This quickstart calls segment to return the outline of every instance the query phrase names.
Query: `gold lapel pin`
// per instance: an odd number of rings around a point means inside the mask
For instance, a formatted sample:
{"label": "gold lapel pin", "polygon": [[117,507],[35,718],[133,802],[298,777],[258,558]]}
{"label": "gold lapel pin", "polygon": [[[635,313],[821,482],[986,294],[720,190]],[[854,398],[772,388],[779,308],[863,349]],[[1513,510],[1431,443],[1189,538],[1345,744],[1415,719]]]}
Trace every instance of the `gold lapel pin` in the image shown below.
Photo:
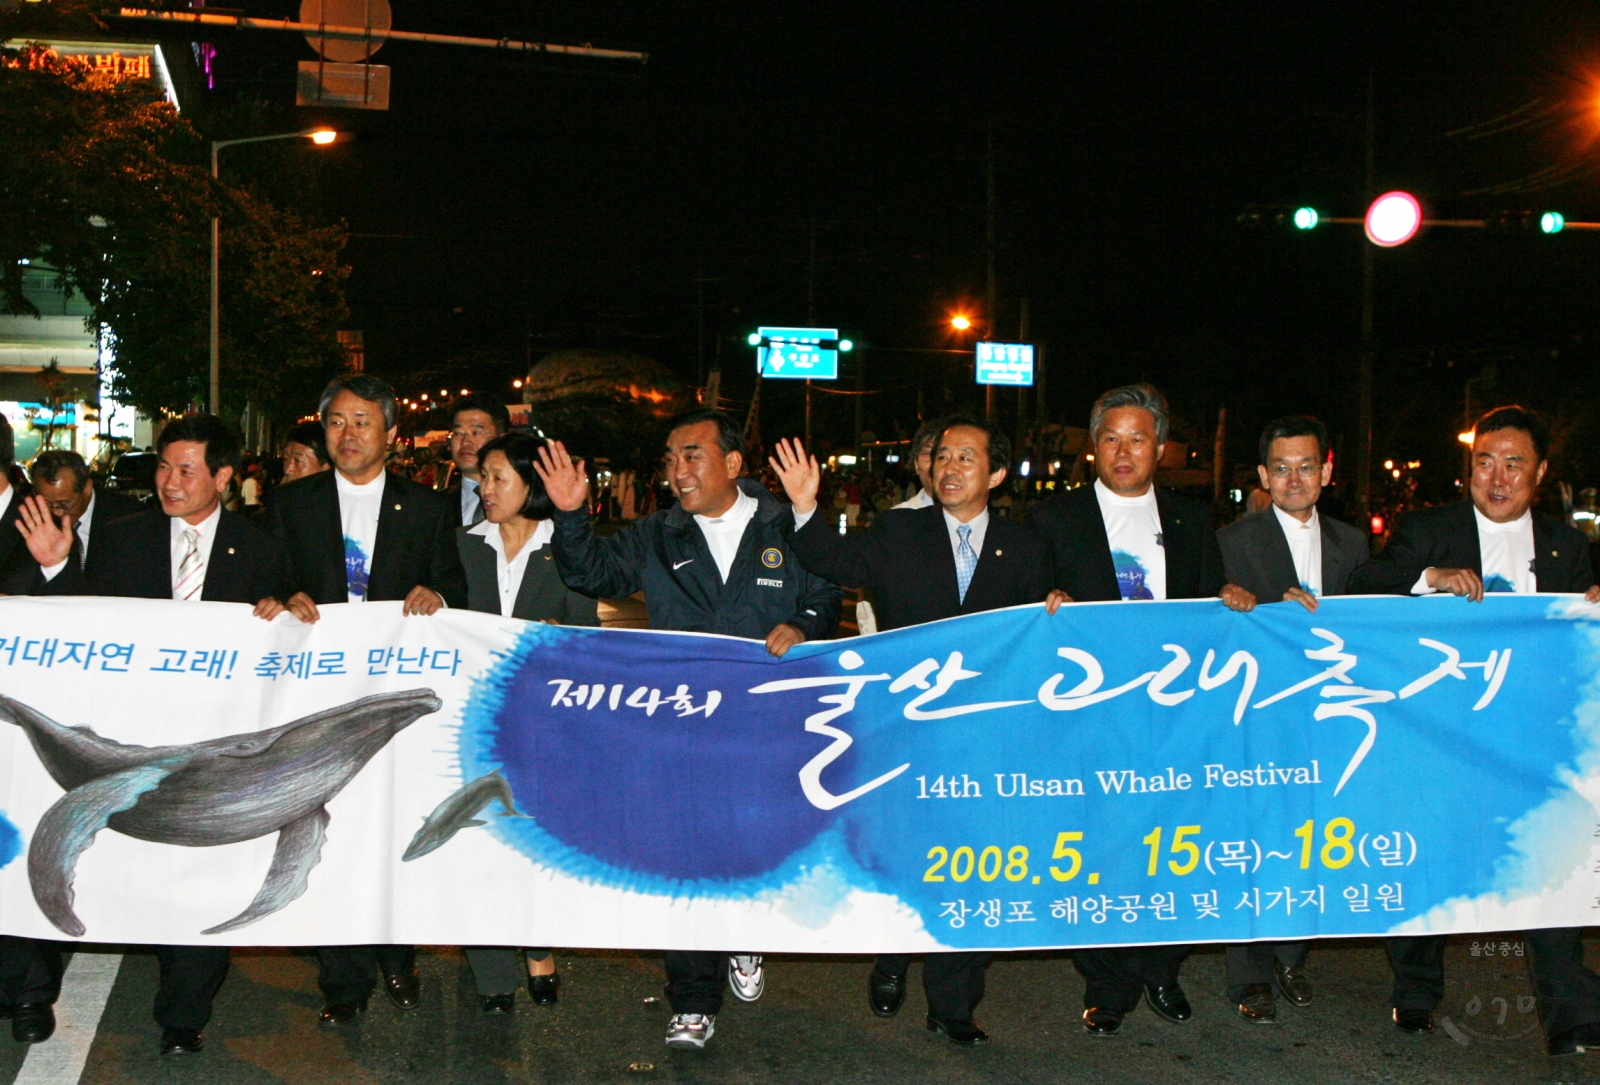
{"label": "gold lapel pin", "polygon": [[394,511],[401,511],[403,507],[399,504],[394,504]]}
{"label": "gold lapel pin", "polygon": [[229,547],[227,552],[230,556],[236,553],[235,548]]}
{"label": "gold lapel pin", "polygon": [[998,549],[994,551],[994,555],[998,557],[1003,555],[1003,550]]}

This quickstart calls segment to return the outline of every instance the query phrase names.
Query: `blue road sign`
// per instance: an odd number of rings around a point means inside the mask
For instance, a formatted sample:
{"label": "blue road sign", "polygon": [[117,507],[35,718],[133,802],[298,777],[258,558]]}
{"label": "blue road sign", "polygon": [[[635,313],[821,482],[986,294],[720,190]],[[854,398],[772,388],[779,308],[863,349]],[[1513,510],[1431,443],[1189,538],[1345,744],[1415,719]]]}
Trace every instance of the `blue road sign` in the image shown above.
{"label": "blue road sign", "polygon": [[757,351],[758,373],[767,378],[833,380],[838,378],[839,333],[837,329],[761,327],[758,331]]}
{"label": "blue road sign", "polygon": [[976,383],[983,384],[1022,386],[1032,386],[1034,382],[1034,345],[1028,344],[1004,343],[981,341],[976,344]]}

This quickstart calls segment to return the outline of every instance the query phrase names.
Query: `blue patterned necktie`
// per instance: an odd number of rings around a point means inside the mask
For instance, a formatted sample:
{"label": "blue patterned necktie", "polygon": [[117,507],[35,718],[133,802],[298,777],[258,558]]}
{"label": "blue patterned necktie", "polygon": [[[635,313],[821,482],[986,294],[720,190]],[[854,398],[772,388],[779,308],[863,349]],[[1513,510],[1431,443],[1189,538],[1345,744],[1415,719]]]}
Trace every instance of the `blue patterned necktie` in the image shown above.
{"label": "blue patterned necktie", "polygon": [[978,560],[977,556],[970,543],[971,525],[957,525],[959,545],[955,554],[959,599],[963,604]]}

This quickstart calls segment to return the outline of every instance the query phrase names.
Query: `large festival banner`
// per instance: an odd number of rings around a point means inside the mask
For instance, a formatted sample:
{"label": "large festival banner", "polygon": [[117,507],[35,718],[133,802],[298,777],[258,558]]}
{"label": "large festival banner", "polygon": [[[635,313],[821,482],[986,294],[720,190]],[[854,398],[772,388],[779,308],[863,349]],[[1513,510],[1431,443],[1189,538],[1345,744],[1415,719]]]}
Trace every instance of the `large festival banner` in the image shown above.
{"label": "large festival banner", "polygon": [[0,933],[104,942],[280,945],[384,942],[838,952],[1050,947],[1435,932],[1485,932],[1592,923],[1600,909],[1600,611],[1566,595],[1484,600],[1351,598],[1232,614],[1215,601],[1012,608],[864,638],[802,645],[776,661],[758,643],[701,635],[564,628],[462,612],[404,618],[397,603],[327,606],[319,624],[256,620],[244,606],[103,599],[0,599]]}

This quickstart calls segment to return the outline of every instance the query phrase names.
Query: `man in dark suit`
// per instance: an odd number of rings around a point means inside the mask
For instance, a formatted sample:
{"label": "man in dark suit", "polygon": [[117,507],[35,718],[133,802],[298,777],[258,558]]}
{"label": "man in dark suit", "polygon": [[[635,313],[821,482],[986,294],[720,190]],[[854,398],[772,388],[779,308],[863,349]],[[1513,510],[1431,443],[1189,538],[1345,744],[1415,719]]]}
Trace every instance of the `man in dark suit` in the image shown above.
{"label": "man in dark suit", "polygon": [[[92,533],[99,527],[145,510],[145,506],[119,493],[97,490],[82,456],[71,450],[48,450],[35,458],[32,468],[33,489],[46,503],[55,517],[67,516],[72,522],[74,530],[74,559],[89,576],[93,576],[100,563],[99,549],[92,545]],[[25,555],[18,555],[23,560],[6,571],[4,585],[8,593],[23,594],[35,591],[44,583],[37,565]]]}
{"label": "man in dark suit", "polygon": [[[1055,496],[1032,512],[1028,523],[1049,542],[1053,555],[1054,586],[1076,601],[1157,600],[1219,597],[1233,611],[1250,611],[1256,597],[1239,585],[1227,583],[1209,508],[1197,500],[1154,488],[1155,471],[1168,435],[1168,405],[1159,391],[1144,383],[1109,390],[1095,403],[1090,420],[1097,482]],[[1086,979],[1084,1024],[1090,1035],[1113,1035],[1144,994],[1153,1009],[1166,1020],[1186,1023],[1193,1011],[1177,979],[1189,945],[1074,950],[1074,963]]]}
{"label": "man in dark suit", "polygon": [[451,403],[449,446],[457,471],[451,486],[445,491],[458,512],[461,526],[473,526],[483,521],[484,513],[478,491],[481,469],[479,451],[484,445],[510,430],[510,412],[497,398],[483,394],[468,394]]}
{"label": "man in dark suit", "polygon": [[[288,591],[287,562],[281,542],[219,504],[239,462],[240,439],[212,415],[176,419],[163,429],[157,445],[156,491],[162,506],[95,527],[93,550],[99,555],[89,573],[77,560],[78,543],[70,515],[56,513],[40,495],[27,499],[19,527],[40,570],[43,594],[93,594],[182,601],[202,600],[253,604],[257,616],[270,620],[283,610],[279,601]],[[163,1031],[160,1049],[165,1056],[200,1053],[203,1030],[229,965],[228,946],[156,946],[162,974],[153,1012]],[[53,971],[54,990],[59,990],[60,962],[58,951],[37,962],[45,972]]]}
{"label": "man in dark suit", "polygon": [[14,434],[9,422],[0,414],[0,594],[20,594],[28,589],[24,586],[12,586],[12,580],[31,567],[33,563],[21,536],[14,528],[20,517],[23,501],[33,490],[22,480],[20,469],[16,468],[14,458]]}
{"label": "man in dark suit", "polygon": [[[838,583],[869,588],[878,607],[880,629],[888,630],[965,614],[1045,601],[1050,591],[1049,550],[1024,527],[988,513],[989,496],[1008,473],[1010,448],[1004,433],[985,420],[955,415],[935,439],[932,472],[937,504],[916,510],[887,510],[866,535],[840,536],[816,510],[821,468],[799,442],[779,441],[772,463],[792,503],[795,528],[790,542],[806,570]],[[991,953],[929,953],[923,971],[929,1029],[943,1032],[958,1045],[987,1043],[988,1037],[972,1018],[982,995]],[[902,955],[879,956],[869,979],[869,1002],[877,1016],[894,1016],[904,1000],[910,957]]]}
{"label": "man in dark suit", "polygon": [[[454,537],[458,517],[444,496],[383,469],[387,455],[397,435],[395,394],[389,384],[367,375],[333,381],[322,393],[320,411],[334,468],[282,486],[272,495],[272,532],[288,546],[293,592],[286,607],[304,622],[316,622],[319,605],[350,602],[403,600],[406,615],[431,615],[445,605],[463,609],[467,604],[466,582]],[[386,994],[400,1010],[416,1009],[420,998],[414,946],[364,946],[320,947],[320,984],[326,1000],[319,1019],[326,1028],[348,1025],[364,1010],[375,984],[375,968],[382,970]]]}
{"label": "man in dark suit", "polygon": [[[1260,437],[1258,470],[1263,491],[1271,497],[1269,507],[1226,526],[1217,533],[1227,580],[1248,590],[1260,600],[1298,602],[1314,613],[1320,597],[1346,594],[1351,573],[1370,558],[1366,537],[1353,527],[1319,514],[1317,503],[1332,474],[1326,426],[1309,416],[1290,416],[1270,422]],[[1274,984],[1296,1007],[1309,1004],[1313,992],[1303,968],[1310,942],[1254,943],[1227,947],[1228,996],[1244,1019],[1257,1023],[1272,1023],[1276,1018]]]}
{"label": "man in dark suit", "polygon": [[[1425,595],[1446,592],[1480,602],[1486,592],[1581,592],[1589,603],[1600,602],[1586,538],[1575,528],[1531,507],[1547,468],[1547,430],[1536,413],[1512,405],[1490,411],[1475,425],[1469,500],[1413,512],[1400,518],[1385,549],[1351,576],[1352,593]],[[1535,990],[1552,1057],[1600,1050],[1600,977],[1583,965],[1583,948],[1578,927],[1526,931]],[[1405,1032],[1431,1031],[1431,1012],[1444,995],[1444,935],[1387,940],[1395,968],[1394,1021]]]}

